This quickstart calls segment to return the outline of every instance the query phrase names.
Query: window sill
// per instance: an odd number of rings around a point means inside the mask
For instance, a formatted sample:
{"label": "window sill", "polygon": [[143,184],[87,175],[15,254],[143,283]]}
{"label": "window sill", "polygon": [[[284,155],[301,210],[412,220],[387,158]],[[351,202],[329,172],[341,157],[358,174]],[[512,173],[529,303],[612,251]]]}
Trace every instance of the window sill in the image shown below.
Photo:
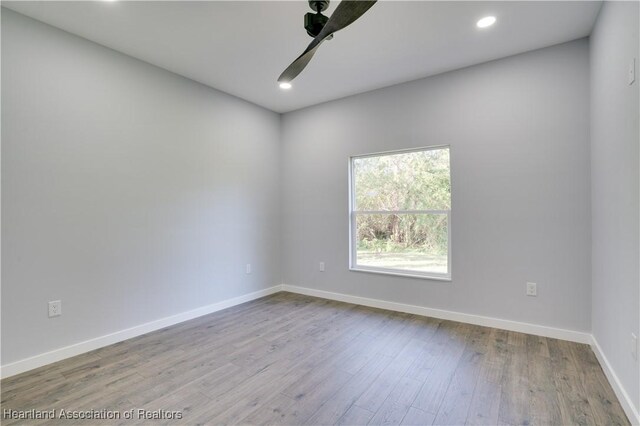
{"label": "window sill", "polygon": [[360,272],[387,275],[410,278],[415,278],[427,280],[450,282],[452,281],[451,276],[441,275],[429,275],[416,273],[406,272],[402,272],[388,271],[358,267],[350,267],[349,271]]}

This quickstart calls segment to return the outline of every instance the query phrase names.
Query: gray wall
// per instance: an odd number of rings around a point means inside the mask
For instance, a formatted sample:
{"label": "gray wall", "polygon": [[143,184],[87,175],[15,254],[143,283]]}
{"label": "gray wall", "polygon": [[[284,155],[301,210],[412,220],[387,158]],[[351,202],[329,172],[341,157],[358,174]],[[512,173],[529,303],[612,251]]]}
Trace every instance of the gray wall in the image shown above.
{"label": "gray wall", "polygon": [[[264,288],[280,283],[279,258],[279,149],[280,117],[276,114],[2,8],[2,364]],[[47,300],[63,300],[63,316],[47,319]],[[245,263],[253,263],[254,273],[245,275]]]}
{"label": "gray wall", "polygon": [[[336,101],[283,115],[283,204],[282,208],[283,282],[289,284],[336,292],[581,331],[590,331],[591,290],[590,283],[589,94],[589,42],[584,39]],[[348,271],[348,199],[347,166],[349,156],[397,149],[450,143],[452,170],[452,283]],[[525,281],[538,282],[538,297],[525,297]],[[318,272],[318,261],[326,261],[326,273]]]}
{"label": "gray wall", "polygon": [[638,361],[633,359],[630,352],[631,332],[640,337],[640,296],[639,292],[640,274],[639,266],[640,252],[640,200],[639,150],[640,136],[639,121],[640,113],[639,80],[629,86],[627,78],[628,65],[632,58],[636,57],[636,74],[640,67],[640,53],[638,21],[640,11],[638,2],[605,2],[591,37],[591,172],[592,198],[592,285],[593,289],[592,328],[593,334],[638,410],[640,398]]}

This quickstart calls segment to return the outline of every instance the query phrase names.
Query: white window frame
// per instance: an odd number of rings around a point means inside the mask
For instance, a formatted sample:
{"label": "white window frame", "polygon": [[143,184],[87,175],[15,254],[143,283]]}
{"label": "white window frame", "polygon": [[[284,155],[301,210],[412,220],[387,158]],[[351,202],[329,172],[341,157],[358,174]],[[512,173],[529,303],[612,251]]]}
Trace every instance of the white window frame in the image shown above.
{"label": "white window frame", "polygon": [[[349,268],[351,271],[372,273],[444,281],[452,281],[452,248],[451,231],[452,227],[451,218],[451,209],[447,210],[417,210],[381,211],[355,211],[355,181],[353,178],[353,168],[354,160],[365,158],[385,156],[398,154],[443,149],[445,148],[449,150],[450,160],[449,171],[451,180],[451,147],[448,145],[438,145],[425,147],[379,152],[370,154],[350,156],[348,170],[349,190]],[[357,248],[356,221],[357,215],[364,214],[447,214],[447,237],[448,241],[447,266],[447,272],[443,273],[415,271],[360,265],[357,264]]]}

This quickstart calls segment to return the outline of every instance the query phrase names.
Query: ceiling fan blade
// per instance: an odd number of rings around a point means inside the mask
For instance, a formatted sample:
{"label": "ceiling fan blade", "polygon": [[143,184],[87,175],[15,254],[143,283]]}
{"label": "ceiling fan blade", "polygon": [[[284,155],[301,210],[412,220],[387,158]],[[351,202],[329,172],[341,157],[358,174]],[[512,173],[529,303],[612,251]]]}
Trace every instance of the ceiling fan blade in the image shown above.
{"label": "ceiling fan blade", "polygon": [[377,0],[343,0],[338,5],[328,21],[315,39],[323,39],[332,34],[346,27],[354,22],[358,19],[375,4]]}
{"label": "ceiling fan blade", "polygon": [[292,63],[285,70],[278,79],[278,83],[287,83],[293,80],[296,76],[300,74],[310,61],[313,56],[323,40],[317,43],[316,43],[314,47],[310,48],[309,47]]}
{"label": "ceiling fan blade", "polygon": [[323,42],[334,33],[348,26],[359,18],[376,3],[377,0],[342,0],[318,35],[316,36],[305,50],[278,78],[278,82],[290,82],[307,66],[319,46]]}

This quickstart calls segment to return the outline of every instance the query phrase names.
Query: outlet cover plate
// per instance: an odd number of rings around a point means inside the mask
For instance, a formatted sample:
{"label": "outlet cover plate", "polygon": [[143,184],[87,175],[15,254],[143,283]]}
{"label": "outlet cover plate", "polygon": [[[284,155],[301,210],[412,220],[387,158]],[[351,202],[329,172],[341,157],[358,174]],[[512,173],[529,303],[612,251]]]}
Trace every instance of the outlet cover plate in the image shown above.
{"label": "outlet cover plate", "polygon": [[57,301],[49,301],[48,304],[48,316],[51,317],[56,317],[61,315],[62,313],[61,309],[62,309],[60,300],[55,300]]}
{"label": "outlet cover plate", "polygon": [[529,296],[537,296],[537,285],[536,283],[528,282],[526,284],[526,295]]}

